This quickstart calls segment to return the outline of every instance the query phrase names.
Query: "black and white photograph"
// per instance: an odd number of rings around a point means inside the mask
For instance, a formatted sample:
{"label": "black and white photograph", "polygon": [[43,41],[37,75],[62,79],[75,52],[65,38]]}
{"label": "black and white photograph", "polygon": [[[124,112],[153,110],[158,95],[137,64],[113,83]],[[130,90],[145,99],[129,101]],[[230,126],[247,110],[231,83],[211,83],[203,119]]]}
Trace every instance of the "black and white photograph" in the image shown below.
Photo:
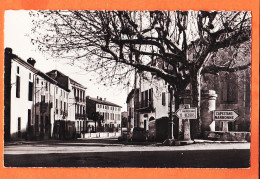
{"label": "black and white photograph", "polygon": [[4,16],[4,167],[72,167],[95,168],[250,168],[251,116],[251,55],[252,15],[250,11],[196,11],[191,9],[187,11],[174,10],[134,11],[102,10],[6,10]]}

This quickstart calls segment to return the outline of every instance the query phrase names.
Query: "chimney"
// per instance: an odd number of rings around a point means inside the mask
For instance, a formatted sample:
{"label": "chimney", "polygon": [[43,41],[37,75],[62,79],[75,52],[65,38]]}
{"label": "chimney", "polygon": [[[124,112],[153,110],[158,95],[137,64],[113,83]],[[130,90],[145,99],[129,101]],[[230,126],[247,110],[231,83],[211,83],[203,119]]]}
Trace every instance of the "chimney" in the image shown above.
{"label": "chimney", "polygon": [[100,101],[102,101],[102,98],[100,98]]}
{"label": "chimney", "polygon": [[34,66],[36,62],[33,58],[28,58],[27,61],[28,63],[34,67]]}
{"label": "chimney", "polygon": [[99,96],[97,96],[97,99],[99,99]]}
{"label": "chimney", "polygon": [[104,98],[104,101],[106,101],[106,98]]}
{"label": "chimney", "polygon": [[6,49],[5,47],[5,55],[9,55],[12,54],[12,48],[7,47]]}

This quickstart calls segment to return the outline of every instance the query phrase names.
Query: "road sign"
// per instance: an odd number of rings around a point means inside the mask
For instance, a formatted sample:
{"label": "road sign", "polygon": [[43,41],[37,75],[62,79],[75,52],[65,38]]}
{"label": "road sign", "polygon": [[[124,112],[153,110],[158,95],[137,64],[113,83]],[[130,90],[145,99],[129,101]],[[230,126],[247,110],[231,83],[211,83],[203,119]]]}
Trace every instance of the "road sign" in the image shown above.
{"label": "road sign", "polygon": [[235,112],[231,110],[215,110],[214,113],[214,120],[223,121],[234,121],[239,115]]}
{"label": "road sign", "polygon": [[176,116],[180,119],[197,119],[197,108],[191,108],[187,109],[181,108],[176,111]]}

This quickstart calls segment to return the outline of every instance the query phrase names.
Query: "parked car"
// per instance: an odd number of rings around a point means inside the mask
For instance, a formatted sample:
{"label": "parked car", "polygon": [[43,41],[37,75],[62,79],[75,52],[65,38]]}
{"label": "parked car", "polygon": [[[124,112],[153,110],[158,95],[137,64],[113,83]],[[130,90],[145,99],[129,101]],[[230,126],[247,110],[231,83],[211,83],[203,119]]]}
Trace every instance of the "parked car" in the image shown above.
{"label": "parked car", "polygon": [[148,132],[143,128],[136,128],[138,127],[134,128],[132,133],[130,137],[131,139],[131,141],[147,141],[148,137]]}
{"label": "parked car", "polygon": [[121,141],[129,141],[131,137],[130,138],[130,133],[127,129],[123,128],[122,127],[122,131],[121,136],[118,137],[118,140]]}

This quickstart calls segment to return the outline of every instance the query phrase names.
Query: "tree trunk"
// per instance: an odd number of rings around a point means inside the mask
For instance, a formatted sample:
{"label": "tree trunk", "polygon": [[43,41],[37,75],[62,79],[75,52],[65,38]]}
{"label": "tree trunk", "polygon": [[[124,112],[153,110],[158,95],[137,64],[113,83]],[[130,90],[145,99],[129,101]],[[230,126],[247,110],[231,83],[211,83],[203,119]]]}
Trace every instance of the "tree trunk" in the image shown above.
{"label": "tree trunk", "polygon": [[200,109],[201,91],[201,73],[200,75],[201,69],[200,69],[197,71],[194,70],[191,76],[191,106],[193,107],[197,107],[197,119],[193,119],[189,122],[191,122],[191,137],[192,139],[199,138],[202,136],[201,131],[201,122]]}
{"label": "tree trunk", "polygon": [[[179,124],[179,119],[175,114],[173,118],[174,126],[174,136],[176,139],[180,139],[182,134],[180,133]],[[180,92],[176,90],[175,92],[174,90],[175,105],[175,110],[176,112],[179,108],[180,103],[181,105],[180,96]]]}
{"label": "tree trunk", "polygon": [[175,100],[174,102],[176,112],[179,108],[180,101],[180,97],[179,93],[176,89],[176,87],[174,91],[173,88],[169,86],[170,99],[169,112],[168,130],[168,139],[179,139],[179,120],[177,116],[173,115],[172,107],[173,101],[173,95]]}
{"label": "tree trunk", "polygon": [[173,95],[173,91],[172,87],[169,86],[170,100],[170,107],[169,114],[168,129],[168,139],[174,139],[174,129],[173,124],[174,126],[173,122],[174,124],[173,119],[172,109]]}

